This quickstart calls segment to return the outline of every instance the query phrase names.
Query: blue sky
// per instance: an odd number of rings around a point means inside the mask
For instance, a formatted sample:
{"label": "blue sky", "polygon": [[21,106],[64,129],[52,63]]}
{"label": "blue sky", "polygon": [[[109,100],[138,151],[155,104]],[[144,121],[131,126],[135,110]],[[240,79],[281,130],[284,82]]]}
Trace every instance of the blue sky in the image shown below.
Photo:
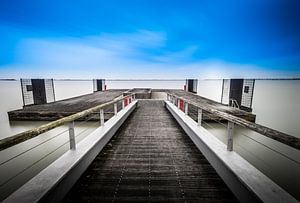
{"label": "blue sky", "polygon": [[252,77],[300,77],[300,0],[222,0],[218,1],[206,0],[189,0],[183,1],[169,0],[151,0],[114,1],[116,0],[98,1],[80,0],[76,1],[36,0],[0,0],[0,78],[39,77],[70,78],[180,78],[193,77],[197,78]]}

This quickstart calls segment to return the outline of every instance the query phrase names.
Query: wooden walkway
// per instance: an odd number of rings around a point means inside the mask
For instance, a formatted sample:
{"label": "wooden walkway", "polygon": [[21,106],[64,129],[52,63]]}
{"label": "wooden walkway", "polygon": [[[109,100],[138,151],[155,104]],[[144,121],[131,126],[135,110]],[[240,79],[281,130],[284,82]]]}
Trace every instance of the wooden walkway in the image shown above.
{"label": "wooden walkway", "polygon": [[64,199],[64,202],[132,202],[237,202],[237,200],[213,168],[173,118],[164,106],[164,102],[156,100],[140,100],[137,108],[93,162]]}

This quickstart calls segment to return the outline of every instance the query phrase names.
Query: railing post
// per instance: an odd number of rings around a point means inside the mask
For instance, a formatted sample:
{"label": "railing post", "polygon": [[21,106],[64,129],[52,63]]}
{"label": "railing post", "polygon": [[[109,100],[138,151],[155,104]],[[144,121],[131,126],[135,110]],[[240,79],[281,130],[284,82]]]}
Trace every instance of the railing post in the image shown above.
{"label": "railing post", "polygon": [[125,107],[125,99],[123,97],[122,102],[122,109],[126,108]]}
{"label": "railing post", "polygon": [[114,115],[117,115],[117,103],[114,103]]}
{"label": "railing post", "polygon": [[186,115],[188,115],[188,104],[189,103],[185,102],[185,106],[184,110]]}
{"label": "railing post", "polygon": [[70,150],[75,150],[76,148],[75,136],[74,125],[74,121],[71,121],[69,124],[69,134],[70,146]]}
{"label": "railing post", "polygon": [[233,149],[233,139],[234,123],[229,121],[228,122],[228,131],[227,146],[227,151],[232,151]]}
{"label": "railing post", "polygon": [[104,110],[102,109],[100,109],[100,125],[103,126],[104,124]]}
{"label": "railing post", "polygon": [[201,126],[202,124],[202,109],[198,108],[198,126]]}

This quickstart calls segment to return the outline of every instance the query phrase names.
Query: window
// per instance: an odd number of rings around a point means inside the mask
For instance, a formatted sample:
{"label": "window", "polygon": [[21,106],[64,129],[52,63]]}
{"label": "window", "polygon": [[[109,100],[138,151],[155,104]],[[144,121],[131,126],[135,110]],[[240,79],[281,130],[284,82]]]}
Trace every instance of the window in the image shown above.
{"label": "window", "polygon": [[33,89],[32,90],[32,85],[26,85],[26,90],[28,91],[32,91]]}
{"label": "window", "polygon": [[244,93],[249,93],[249,86],[245,86],[244,89]]}

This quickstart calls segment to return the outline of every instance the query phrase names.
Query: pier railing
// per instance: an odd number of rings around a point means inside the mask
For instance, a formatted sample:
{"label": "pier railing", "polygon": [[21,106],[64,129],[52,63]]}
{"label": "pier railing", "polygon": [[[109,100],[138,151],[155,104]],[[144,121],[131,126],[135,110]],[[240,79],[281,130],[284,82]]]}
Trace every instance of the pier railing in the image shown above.
{"label": "pier railing", "polygon": [[234,126],[237,125],[247,128],[267,137],[282,143],[298,150],[300,149],[300,139],[296,137],[286,134],[264,126],[260,125],[232,115],[225,112],[220,111],[210,107],[209,105],[202,105],[170,93],[167,93],[167,100],[171,102],[181,110],[187,115],[189,114],[189,106],[192,106],[197,109],[197,119],[198,125],[202,125],[203,116],[203,112],[216,116],[224,120],[228,121],[227,128],[228,135],[227,138],[227,150],[232,152],[233,148],[233,136]]}
{"label": "pier railing", "polygon": [[118,111],[118,104],[121,100],[122,104],[122,109],[132,102],[135,98],[135,93],[129,95],[121,97],[109,102],[102,104],[96,106],[74,114],[45,124],[33,129],[0,140],[0,151],[8,148],[25,141],[33,138],[41,134],[68,123],[69,138],[70,144],[70,149],[76,149],[75,138],[74,125],[74,121],[81,118],[86,117],[98,111],[100,116],[100,126],[104,125],[104,109],[112,105],[114,106],[114,115],[117,115]]}

